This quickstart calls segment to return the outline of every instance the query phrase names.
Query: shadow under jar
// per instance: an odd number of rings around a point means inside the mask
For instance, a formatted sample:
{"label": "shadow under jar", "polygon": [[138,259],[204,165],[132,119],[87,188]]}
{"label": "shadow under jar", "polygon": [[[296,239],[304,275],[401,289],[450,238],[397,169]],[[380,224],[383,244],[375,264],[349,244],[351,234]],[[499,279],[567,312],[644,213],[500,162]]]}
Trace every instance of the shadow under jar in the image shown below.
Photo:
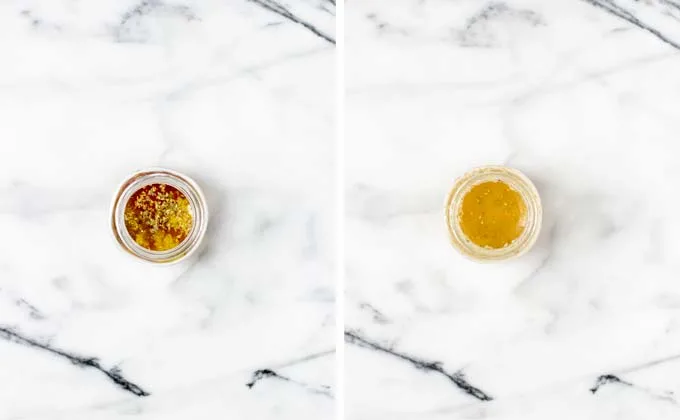
{"label": "shadow under jar", "polygon": [[206,232],[208,220],[208,209],[204,195],[197,183],[187,176],[172,170],[160,168],[152,168],[134,173],[123,182],[117,190],[112,203],[111,224],[115,239],[124,250],[135,256],[148,262],[164,264],[178,262],[187,258],[198,249]]}

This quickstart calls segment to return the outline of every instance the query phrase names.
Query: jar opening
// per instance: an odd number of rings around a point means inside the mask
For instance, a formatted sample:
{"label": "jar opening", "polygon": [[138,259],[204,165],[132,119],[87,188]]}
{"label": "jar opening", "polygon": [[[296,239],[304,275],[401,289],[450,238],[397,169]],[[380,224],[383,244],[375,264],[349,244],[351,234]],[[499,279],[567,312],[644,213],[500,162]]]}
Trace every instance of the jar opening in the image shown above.
{"label": "jar opening", "polygon": [[150,262],[163,263],[175,262],[188,256],[198,247],[206,231],[208,214],[206,201],[200,188],[193,180],[177,172],[165,169],[151,169],[135,173],[122,183],[115,196],[112,206],[112,228],[115,238],[124,250],[140,258]]}
{"label": "jar opening", "polygon": [[[453,246],[464,255],[478,261],[486,261],[503,260],[516,257],[528,251],[537,240],[541,225],[542,209],[539,195],[534,185],[525,175],[515,169],[499,166],[487,166],[473,169],[458,179],[448,196],[446,204],[446,220],[450,239]],[[487,224],[495,220],[497,225],[495,229],[488,228]],[[484,201],[487,197],[492,197],[492,201]],[[492,189],[486,197],[487,188]]]}

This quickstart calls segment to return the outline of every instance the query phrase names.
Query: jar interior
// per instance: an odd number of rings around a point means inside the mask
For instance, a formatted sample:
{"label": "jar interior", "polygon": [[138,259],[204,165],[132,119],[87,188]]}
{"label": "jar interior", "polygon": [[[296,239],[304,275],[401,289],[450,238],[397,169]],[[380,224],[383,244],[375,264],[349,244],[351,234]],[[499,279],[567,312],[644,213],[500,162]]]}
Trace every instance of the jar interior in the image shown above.
{"label": "jar interior", "polygon": [[[138,173],[127,180],[118,191],[114,204],[113,215],[113,227],[116,238],[120,245],[128,252],[146,261],[163,263],[176,261],[188,255],[198,245],[205,231],[207,220],[207,211],[202,192],[193,182],[180,175],[168,170],[159,170]],[[136,242],[129,232],[125,224],[125,208],[132,195],[139,190],[153,184],[165,184],[175,188],[186,197],[189,203],[189,209],[192,219],[192,225],[186,237],[174,247],[163,251],[157,251],[145,248]]]}
{"label": "jar interior", "polygon": [[[518,256],[525,252],[532,246],[536,239],[540,228],[541,212],[540,200],[538,194],[530,180],[517,171],[502,167],[486,167],[474,170],[466,174],[457,181],[448,198],[446,216],[450,237],[454,246],[465,255],[476,260],[502,260]],[[501,181],[505,183],[512,189],[518,192],[524,201],[526,212],[524,218],[524,230],[519,236],[507,245],[501,248],[492,248],[482,247],[476,244],[467,237],[462,230],[459,221],[459,214],[464,196],[469,192],[471,188],[481,183],[495,181]]]}

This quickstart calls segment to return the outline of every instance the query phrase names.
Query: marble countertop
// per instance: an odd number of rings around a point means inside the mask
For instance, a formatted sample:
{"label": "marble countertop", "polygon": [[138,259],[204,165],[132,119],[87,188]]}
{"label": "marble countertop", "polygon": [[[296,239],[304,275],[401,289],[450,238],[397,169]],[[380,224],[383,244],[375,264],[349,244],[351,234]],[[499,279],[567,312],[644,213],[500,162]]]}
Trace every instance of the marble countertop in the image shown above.
{"label": "marble countertop", "polygon": [[[627,420],[680,418],[680,247],[678,136],[680,131],[680,3],[673,0],[591,0],[521,1],[368,0],[347,3],[346,12],[346,328],[346,415],[351,420],[425,420],[478,419],[501,420]],[[477,264],[462,257],[449,245],[444,219],[444,199],[455,178],[473,166],[502,163],[523,170],[536,184],[543,199],[544,225],[538,245],[525,257],[501,264]]]}
{"label": "marble countertop", "polygon": [[[215,419],[330,419],[334,409],[334,323],[333,202],[335,55],[334,0],[295,0],[283,5],[271,0],[199,1],[90,1],[4,1],[0,6],[0,140],[0,228],[5,239],[0,246],[0,420]],[[140,262],[118,249],[109,228],[109,204],[117,184],[134,170],[154,166],[168,167],[190,174],[204,187],[212,215],[204,251],[194,261],[160,268]]]}

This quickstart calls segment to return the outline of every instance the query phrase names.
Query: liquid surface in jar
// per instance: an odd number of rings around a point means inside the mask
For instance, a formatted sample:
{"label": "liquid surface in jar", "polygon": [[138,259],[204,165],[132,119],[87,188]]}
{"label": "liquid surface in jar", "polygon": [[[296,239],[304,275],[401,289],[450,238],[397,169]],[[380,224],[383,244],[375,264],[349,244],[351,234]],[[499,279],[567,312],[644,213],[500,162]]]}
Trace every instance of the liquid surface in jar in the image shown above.
{"label": "liquid surface in jar", "polygon": [[124,216],[125,225],[128,232],[137,244],[151,251],[165,251],[177,247],[188,235],[194,222],[189,202],[185,195],[175,187],[165,184],[151,184],[140,189],[132,194],[126,205]]}
{"label": "liquid surface in jar", "polygon": [[501,181],[490,181],[475,185],[464,195],[462,204],[459,211],[458,220],[463,233],[475,244],[482,247],[497,249],[507,246],[521,235],[525,228],[526,205],[520,194],[506,183]]}

